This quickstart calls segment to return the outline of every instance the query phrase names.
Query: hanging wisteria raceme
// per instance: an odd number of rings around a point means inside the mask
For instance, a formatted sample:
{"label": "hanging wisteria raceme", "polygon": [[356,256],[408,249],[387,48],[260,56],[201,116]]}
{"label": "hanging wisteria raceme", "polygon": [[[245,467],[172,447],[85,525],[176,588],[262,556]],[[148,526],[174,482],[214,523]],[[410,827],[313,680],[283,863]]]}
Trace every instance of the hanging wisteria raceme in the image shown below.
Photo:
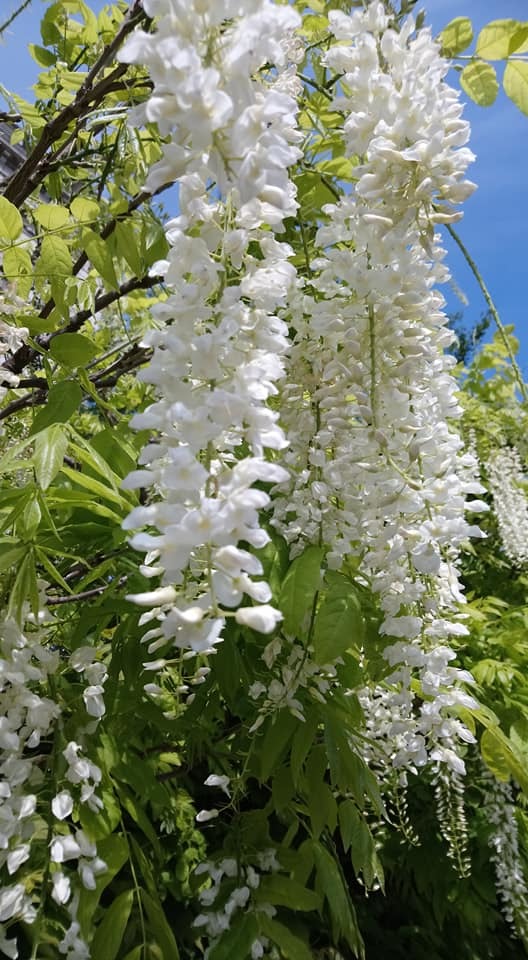
{"label": "hanging wisteria raceme", "polygon": [[[396,767],[415,769],[431,760],[458,775],[465,771],[459,741],[473,742],[473,735],[451,712],[475,704],[461,685],[472,677],[449,664],[455,657],[448,638],[467,634],[458,609],[463,598],[456,568],[460,544],[480,531],[465,521],[465,509],[484,509],[482,501],[465,502],[466,495],[484,492],[479,482],[466,478],[473,463],[451,421],[460,415],[451,368],[455,361],[443,353],[453,338],[442,311],[443,297],[434,287],[449,279],[435,225],[459,218],[453,206],[471,194],[474,185],[463,178],[473,155],[465,146],[469,132],[458,96],[443,80],[448,67],[428,29],[416,31],[412,17],[398,31],[392,27],[382,4],[375,2],[349,16],[334,10],[328,15],[335,42],[323,60],[341,79],[334,107],[343,113],[343,142],[346,155],[359,158],[351,191],[324,209],[327,220],[316,236],[321,255],[311,263],[316,301],[305,299],[303,313],[308,316],[293,347],[285,396],[302,404],[302,414],[283,406],[283,420],[291,447],[285,457],[295,476],[275,505],[275,524],[299,553],[304,541],[328,544],[327,563],[338,570],[347,554],[359,555],[363,574],[379,597],[384,617],[380,632],[389,638],[385,656],[391,670],[385,685],[362,694],[371,738],[383,742],[391,761]],[[418,680],[421,694],[417,700],[411,681]]]}
{"label": "hanging wisteria raceme", "polygon": [[[297,56],[293,32],[300,20],[292,8],[263,0],[233,0],[219,5],[215,0],[145,0],[145,11],[160,18],[152,35],[139,31],[126,44],[121,59],[147,65],[155,88],[140,117],[158,122],[162,134],[171,137],[160,162],[152,169],[148,185],[152,188],[173,179],[179,186],[179,216],[166,227],[170,250],[166,261],[155,268],[164,275],[170,294],[154,311],[158,328],[144,339],[155,353],[142,378],[155,386],[159,399],[131,421],[136,428],[156,431],[157,438],[141,452],[141,469],[128,476],[126,486],[151,488],[156,501],[134,510],[125,523],[128,530],[146,525],[159,531],[134,534],[131,543],[148,554],[142,570],[147,577],[163,573],[161,589],[133,597],[149,609],[143,620],[162,621],[146,634],[151,653],[172,641],[182,652],[209,653],[220,639],[226,614],[259,631],[272,632],[281,616],[269,603],[271,591],[263,580],[261,562],[239,543],[258,549],[269,540],[258,518],[270,497],[256,483],[277,483],[288,476],[283,468],[265,459],[265,450],[283,450],[285,437],[268,402],[277,392],[276,382],[283,376],[288,329],[275,311],[285,306],[296,281],[290,247],[274,238],[297,207],[288,169],[299,157],[294,78],[288,58]],[[254,604],[239,607],[248,597]]]}
{"label": "hanging wisteria raceme", "polygon": [[[0,791],[0,865],[12,882],[3,882],[0,894],[0,949],[3,955],[14,958],[19,956],[16,940],[7,938],[4,923],[16,920],[31,924],[36,920],[38,903],[17,879],[17,871],[34,857],[36,864],[41,862],[43,843],[50,863],[39,897],[43,902],[49,893],[57,905],[66,906],[71,916],[70,934],[75,929],[76,954],[69,953],[68,934],[58,949],[69,956],[89,956],[79,936],[80,928],[75,916],[78,898],[75,886],[95,889],[95,878],[106,870],[106,864],[97,855],[96,845],[82,830],[72,826],[73,807],[85,804],[96,813],[103,804],[95,792],[102,776],[99,768],[84,756],[81,745],[71,741],[60,751],[62,727],[67,718],[58,691],[61,658],[58,647],[48,642],[55,623],[45,604],[46,583],[38,583],[41,606],[37,616],[25,609],[21,613],[26,626],[23,631],[14,618],[4,618],[0,624],[0,772],[2,776]],[[106,668],[95,663],[92,648],[79,648],[72,657],[73,669],[96,669],[99,679]],[[84,693],[91,735],[98,720],[91,721],[93,698]]]}
{"label": "hanging wisteria raceme", "polygon": [[526,475],[518,452],[515,447],[501,447],[489,457],[485,465],[489,488],[493,498],[493,506],[504,551],[509,560],[517,566],[524,564],[528,561],[528,502],[525,491]]}
{"label": "hanging wisteria raceme", "polygon": [[482,774],[484,793],[483,812],[491,830],[488,843],[491,849],[491,858],[495,868],[497,889],[505,917],[517,934],[525,940],[528,938],[528,886],[524,875],[519,845],[518,829],[511,785],[498,780],[483,767]]}

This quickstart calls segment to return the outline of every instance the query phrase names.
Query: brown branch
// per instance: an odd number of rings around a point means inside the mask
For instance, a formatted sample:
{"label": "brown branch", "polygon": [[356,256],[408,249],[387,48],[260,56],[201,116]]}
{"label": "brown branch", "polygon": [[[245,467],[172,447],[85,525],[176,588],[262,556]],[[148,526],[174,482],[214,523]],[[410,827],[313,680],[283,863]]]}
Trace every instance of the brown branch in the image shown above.
{"label": "brown branch", "polygon": [[40,338],[39,343],[44,349],[48,349],[50,343],[57,336],[65,333],[78,331],[85,321],[118,300],[136,290],[150,289],[163,281],[163,276],[146,276],[139,278],[134,277],[125,282],[116,290],[104,293],[95,298],[93,308],[79,311],[67,325],[55,331]]}
{"label": "brown branch", "polygon": [[142,8],[141,0],[135,0],[113,39],[105,48],[87,75],[74,100],[44,126],[40,139],[19,169],[10,180],[4,193],[5,198],[19,207],[41,181],[42,173],[38,171],[42,161],[48,150],[62,135],[72,121],[79,120],[87,109],[99,103],[104,98],[115,81],[124,75],[128,69],[128,64],[119,64],[110,74],[94,84],[95,79],[99,73],[112,58],[125,38],[141,20],[148,20]]}
{"label": "brown branch", "polygon": [[[82,601],[88,599],[98,596],[104,593],[116,584],[114,582],[84,591],[80,593],[66,596],[54,597],[47,597],[46,602],[47,606],[52,606]],[[128,578],[124,574],[117,583],[117,587],[124,585]]]}
{"label": "brown branch", "polygon": [[[135,345],[120,358],[104,370],[89,377],[90,381],[99,389],[107,389],[115,386],[121,376],[132,371],[147,362],[152,354],[152,350]],[[13,414],[28,407],[45,404],[47,400],[48,384],[41,378],[29,378],[20,383],[20,387],[27,388],[37,387],[34,393],[24,395],[8,404],[0,413],[0,421],[6,419]]]}

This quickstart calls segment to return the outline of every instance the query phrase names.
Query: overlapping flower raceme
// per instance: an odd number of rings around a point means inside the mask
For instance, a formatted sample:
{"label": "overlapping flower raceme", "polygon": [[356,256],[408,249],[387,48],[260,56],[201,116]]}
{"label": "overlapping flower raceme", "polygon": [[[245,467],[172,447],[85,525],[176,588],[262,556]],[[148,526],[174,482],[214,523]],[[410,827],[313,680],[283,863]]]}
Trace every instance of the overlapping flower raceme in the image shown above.
{"label": "overlapping flower raceme", "polygon": [[[466,727],[448,716],[452,708],[473,703],[458,683],[471,678],[450,665],[449,637],[467,633],[457,611],[462,595],[456,567],[460,543],[480,531],[465,522],[465,495],[483,492],[479,483],[466,478],[472,463],[450,421],[459,415],[450,358],[442,352],[451,339],[437,286],[448,278],[434,224],[458,218],[452,206],[469,195],[474,186],[463,178],[473,154],[465,147],[469,131],[457,94],[443,82],[447,67],[428,29],[417,31],[410,17],[399,32],[391,27],[383,5],[376,2],[349,16],[335,10],[328,15],[335,42],[323,59],[341,79],[335,107],[344,113],[343,140],[346,154],[359,159],[351,191],[324,209],[328,221],[318,230],[319,258],[312,262],[315,300],[306,299],[303,313],[310,315],[293,350],[288,391],[305,406],[302,416],[296,408],[286,425],[291,447],[284,458],[298,477],[277,501],[274,521],[290,541],[320,538],[330,546],[327,562],[336,569],[350,552],[361,555],[363,572],[379,597],[384,616],[381,632],[389,638],[386,657],[392,669],[386,688],[368,692],[371,735],[384,739],[393,763],[403,767],[424,765],[428,757],[460,774],[464,763],[457,753],[457,741],[473,739]],[[418,704],[410,684],[413,677],[419,679],[422,703]]]}
{"label": "overlapping flower raceme", "polygon": [[493,497],[493,504],[503,548],[506,555],[515,565],[525,564],[528,560],[528,502],[523,487],[526,482],[526,475],[518,451],[513,447],[504,447],[491,454],[486,463],[486,469],[490,491]]}
{"label": "overlapping flower raceme", "polygon": [[267,401],[277,393],[276,381],[283,375],[283,357],[287,344],[287,325],[275,314],[286,302],[295,279],[290,248],[273,237],[297,207],[287,168],[299,158],[295,101],[277,80],[288,67],[286,38],[298,24],[298,15],[290,8],[264,0],[144,0],[147,13],[159,17],[154,34],[138,32],[127,43],[121,58],[147,66],[155,88],[140,118],[158,122],[162,134],[171,136],[162,160],[152,169],[148,183],[151,188],[173,179],[178,182],[180,215],[168,225],[169,255],[160,266],[171,294],[155,311],[159,328],[145,339],[155,353],[142,378],[155,386],[159,399],[131,421],[136,428],[156,431],[156,438],[141,452],[142,467],[128,478],[127,487],[148,487],[158,500],[133,511],[125,525],[129,529],[147,526],[158,531],[134,534],[132,545],[148,553],[144,575],[163,573],[163,588],[134,598],[154,610],[144,618],[159,617],[161,625],[148,632],[152,651],[171,641],[183,651],[210,652],[220,638],[227,608],[237,608],[245,597],[255,603],[236,610],[237,622],[268,633],[281,617],[268,603],[271,593],[266,582],[252,579],[263,573],[258,559],[237,544],[242,541],[257,549],[269,539],[259,524],[259,511],[269,503],[268,494],[254,484],[282,481],[286,471],[265,459],[265,449],[282,450],[286,440]]}
{"label": "overlapping flower raceme", "polygon": [[528,937],[528,886],[524,875],[519,848],[519,840],[514,801],[510,784],[499,781],[485,769],[483,778],[485,790],[483,809],[486,820],[491,829],[488,843],[491,849],[491,859],[495,867],[497,888],[505,917],[516,933],[526,941]]}
{"label": "overlapping flower raceme", "polygon": [[[27,625],[23,632],[15,619],[5,618],[0,622],[0,864],[2,875],[0,894],[0,952],[7,957],[18,957],[16,941],[7,938],[3,923],[16,920],[32,923],[37,913],[34,899],[28,894],[19,870],[32,870],[33,847],[42,843],[48,832],[51,895],[57,904],[66,905],[78,935],[79,927],[74,915],[77,898],[73,895],[76,882],[93,890],[96,876],[106,870],[106,865],[97,855],[96,845],[80,830],[71,830],[69,822],[76,801],[97,811],[103,806],[95,791],[102,775],[98,767],[85,758],[79,744],[71,741],[61,753],[65,761],[55,756],[57,724],[65,720],[60,704],[52,693],[60,665],[59,650],[48,645],[49,630],[53,628],[53,619],[43,604],[37,617],[24,610]],[[43,803],[41,787],[49,788],[45,775],[52,765],[55,774],[54,795]],[[74,870],[64,869],[67,861],[74,861]],[[39,583],[43,599],[45,584]],[[35,856],[41,864],[41,849]],[[42,890],[40,896],[45,897],[49,891]],[[61,784],[56,778],[63,774]]]}

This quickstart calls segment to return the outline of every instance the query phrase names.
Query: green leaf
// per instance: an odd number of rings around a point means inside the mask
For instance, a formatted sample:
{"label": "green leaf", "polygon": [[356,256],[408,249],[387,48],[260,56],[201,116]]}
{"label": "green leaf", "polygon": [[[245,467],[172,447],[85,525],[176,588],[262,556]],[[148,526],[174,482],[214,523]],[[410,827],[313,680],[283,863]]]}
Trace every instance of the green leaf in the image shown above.
{"label": "green leaf", "polygon": [[494,67],[490,64],[480,61],[476,61],[469,64],[462,72],[460,76],[460,83],[463,89],[472,100],[481,106],[489,106],[493,104],[497,96],[499,88]]}
{"label": "green leaf", "polygon": [[69,220],[69,211],[64,207],[58,204],[46,204],[39,205],[33,212],[33,215],[39,224],[46,230],[53,230],[58,229],[65,225]]}
{"label": "green leaf", "polygon": [[116,225],[114,236],[118,253],[127,263],[135,276],[141,277],[145,271],[143,261],[139,248],[139,239],[133,225],[129,222],[119,222]]}
{"label": "green leaf", "polygon": [[149,895],[143,888],[141,891],[141,898],[149,919],[150,927],[152,934],[156,940],[162,951],[163,960],[179,960],[179,953],[176,941],[173,933],[169,925],[161,904]]}
{"label": "green leaf", "polygon": [[131,911],[134,899],[134,890],[129,890],[120,894],[109,907],[105,908],[102,920],[97,929],[90,948],[91,955],[99,960],[115,960],[119,952]]}
{"label": "green leaf", "polygon": [[260,755],[260,778],[262,782],[266,781],[272,773],[276,770],[283,755],[286,751],[293,734],[299,723],[289,710],[283,709],[270,718],[268,727],[261,744]]}
{"label": "green leaf", "polygon": [[15,564],[19,565],[19,562],[24,556],[28,549],[26,545],[22,546],[10,546],[14,541],[8,541],[7,544],[5,542],[0,545],[0,573],[4,573],[10,569]]}
{"label": "green leaf", "polygon": [[75,381],[60,381],[50,388],[46,405],[37,414],[30,429],[30,435],[36,434],[51,424],[66,422],[78,408],[82,399],[82,390]]}
{"label": "green leaf", "polygon": [[82,334],[76,333],[65,333],[56,335],[51,342],[49,350],[50,355],[62,365],[71,368],[82,367],[89,363],[98,354],[98,348],[92,341]]}
{"label": "green leaf", "polygon": [[351,584],[346,594],[334,590],[326,596],[316,615],[313,642],[315,663],[324,664],[330,663],[353,646],[360,647],[363,641],[365,630],[360,601]]}
{"label": "green leaf", "polygon": [[284,617],[283,628],[286,633],[298,637],[303,631],[310,620],[314,599],[321,583],[321,565],[323,557],[323,549],[317,546],[309,546],[302,555],[294,559],[285,577],[279,599],[278,605]]}
{"label": "green leaf", "polygon": [[19,237],[22,232],[23,227],[23,223],[21,215],[17,208],[9,201],[4,197],[0,197],[0,239],[15,241]]}
{"label": "green leaf", "polygon": [[58,236],[46,235],[42,241],[40,254],[35,267],[35,274],[47,280],[69,277],[72,273],[72,263],[70,250],[66,242]]}
{"label": "green leaf", "polygon": [[352,862],[356,875],[363,874],[366,888],[372,887],[376,879],[379,881],[382,889],[384,884],[383,870],[377,854],[373,837],[367,823],[351,800],[344,800],[339,807],[339,821],[343,845],[346,853],[351,848]]}
{"label": "green leaf", "polygon": [[325,781],[321,781],[309,785],[307,802],[310,818],[312,830],[312,837],[319,838],[325,828],[331,833],[335,831],[338,813],[337,808],[337,804],[331,789]]}
{"label": "green leaf", "polygon": [[209,955],[209,960],[245,960],[251,955],[251,948],[259,933],[259,926],[255,915],[250,912],[236,914],[229,929],[224,933],[213,947]]}
{"label": "green leaf", "polygon": [[349,895],[347,885],[339,865],[329,851],[320,843],[314,842],[313,847],[317,876],[317,886],[328,905],[334,939],[337,944],[340,939],[344,938],[353,951],[356,957],[362,958],[364,954],[364,947],[357,921],[355,910]]}
{"label": "green leaf", "polygon": [[99,217],[101,212],[99,204],[95,200],[81,196],[73,198],[70,204],[70,211],[78,222],[93,222]]}
{"label": "green leaf", "polygon": [[69,441],[67,433],[61,425],[53,424],[38,433],[35,439],[33,462],[36,478],[42,490],[47,490],[62,466]]}
{"label": "green leaf", "polygon": [[446,57],[453,57],[457,55],[467,48],[471,44],[473,37],[473,30],[471,20],[466,17],[457,17],[448,23],[440,35],[442,55]]}
{"label": "green leaf", "polygon": [[105,499],[119,506],[125,513],[129,511],[131,506],[130,502],[125,499],[125,497],[117,493],[110,487],[85,473],[63,465],[62,471],[65,476],[74,483],[89,491],[97,497]]}
{"label": "green leaf", "polygon": [[89,259],[96,270],[111,289],[117,290],[119,285],[117,279],[112,259],[110,248],[101,237],[92,230],[85,228],[82,232],[82,245]]}
{"label": "green leaf", "polygon": [[310,911],[320,909],[320,897],[316,892],[305,887],[289,877],[279,874],[262,877],[260,884],[255,893],[255,897],[258,902],[269,903],[278,906],[284,906],[296,911]]}
{"label": "green leaf", "polygon": [[264,915],[259,916],[261,932],[273,942],[280,950],[283,957],[287,960],[313,960],[313,953],[306,943],[281,923]]}
{"label": "green leaf", "polygon": [[480,744],[482,757],[489,768],[498,779],[505,781],[512,775],[528,797],[528,776],[525,769],[524,759],[518,759],[510,741],[500,729],[489,727],[482,735]]}
{"label": "green leaf", "polygon": [[484,26],[477,39],[476,48],[476,54],[486,60],[498,60],[505,59],[520,46],[525,39],[528,32],[525,25],[514,19],[500,19],[491,22]]}
{"label": "green leaf", "polygon": [[50,66],[56,63],[57,57],[53,52],[39,45],[31,43],[32,44],[28,44],[28,48],[32,57],[39,66],[46,67]]}
{"label": "green leaf", "polygon": [[293,738],[290,761],[292,775],[295,786],[297,786],[299,781],[301,770],[313,744],[317,732],[318,724],[317,717],[312,713],[306,718],[305,722],[299,724]]}
{"label": "green leaf", "polygon": [[107,868],[105,872],[96,878],[96,889],[92,891],[81,886],[80,891],[80,897],[77,915],[84,937],[87,937],[90,932],[91,921],[102,893],[122,868],[128,859],[129,855],[128,845],[122,836],[114,834],[97,842],[97,853],[106,864]]}
{"label": "green leaf", "polygon": [[[28,600],[32,600],[32,606],[34,606],[36,583],[36,575],[32,549],[29,549],[21,563],[9,598],[8,609],[8,615],[12,617],[20,623],[22,619],[22,613],[24,605]],[[37,613],[38,611],[38,588],[37,590]]]}
{"label": "green leaf", "polygon": [[518,60],[511,61],[506,65],[503,82],[505,92],[513,102],[524,114],[528,114],[528,62]]}
{"label": "green leaf", "polygon": [[16,282],[17,292],[21,298],[26,298],[33,285],[33,267],[30,255],[27,250],[19,246],[7,248],[3,255],[2,269],[7,280]]}

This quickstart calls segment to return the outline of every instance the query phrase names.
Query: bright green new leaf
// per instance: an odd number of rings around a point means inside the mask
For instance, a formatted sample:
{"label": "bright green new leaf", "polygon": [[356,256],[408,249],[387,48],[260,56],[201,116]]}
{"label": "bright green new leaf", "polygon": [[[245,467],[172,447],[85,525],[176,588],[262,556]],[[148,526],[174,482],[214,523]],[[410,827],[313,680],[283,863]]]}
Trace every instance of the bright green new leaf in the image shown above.
{"label": "bright green new leaf", "polygon": [[20,235],[23,228],[23,223],[21,215],[17,208],[9,201],[4,197],[0,197],[0,239],[15,241]]}
{"label": "bright green new leaf", "polygon": [[460,83],[463,89],[472,100],[481,106],[489,106],[493,104],[497,96],[499,88],[494,67],[490,64],[482,61],[475,61],[466,66],[460,76]]}
{"label": "bright green new leaf", "polygon": [[39,224],[46,230],[53,230],[58,229],[65,225],[69,220],[69,211],[64,207],[58,204],[46,204],[39,205],[33,212],[33,215]]}
{"label": "bright green new leaf", "polygon": [[31,290],[33,283],[33,267],[30,254],[27,249],[21,246],[14,246],[6,249],[3,255],[3,260],[2,264],[4,275],[8,280],[16,283],[16,291],[19,297],[26,298]]}
{"label": "bright green new leaf", "polygon": [[51,342],[49,350],[50,355],[62,365],[71,369],[85,366],[97,355],[98,349],[92,341],[84,335],[77,333],[66,333],[55,336]]}
{"label": "bright green new leaf", "polygon": [[40,255],[35,266],[35,273],[39,276],[45,279],[52,279],[63,278],[71,276],[72,270],[72,262],[70,250],[67,244],[62,238],[52,235],[46,235],[42,242]]}
{"label": "bright green new leaf", "polygon": [[91,955],[99,960],[115,960],[119,952],[134,901],[134,890],[128,890],[120,894],[104,912],[102,920],[97,929],[91,945]]}
{"label": "bright green new leaf", "polygon": [[93,199],[82,196],[78,196],[73,199],[70,204],[70,211],[78,222],[92,222],[97,219],[101,212],[99,204]]}
{"label": "bright green new leaf", "polygon": [[263,934],[271,940],[280,950],[282,956],[287,960],[313,960],[313,953],[306,943],[302,940],[287,927],[283,924],[274,919],[269,918],[266,914],[259,916],[261,930]]}
{"label": "bright green new leaf", "polygon": [[28,44],[28,48],[33,59],[39,66],[46,67],[50,66],[56,63],[57,57],[53,52],[39,45],[31,43],[32,44]]}
{"label": "bright green new leaf", "polygon": [[481,31],[477,39],[476,48],[476,54],[486,60],[498,60],[505,59],[520,46],[526,38],[524,30],[527,25],[513,19],[500,19],[488,23]]}
{"label": "bright green new leaf", "polygon": [[78,408],[82,399],[82,390],[76,382],[64,380],[55,384],[50,388],[46,405],[41,408],[37,414],[30,429],[30,435],[37,434],[52,423],[65,423]]}
{"label": "bright green new leaf", "polygon": [[285,577],[279,599],[278,605],[284,617],[283,628],[286,633],[298,637],[304,632],[310,620],[314,599],[321,583],[321,566],[323,554],[322,548],[315,546],[309,546],[302,555],[294,559]]}
{"label": "bright green new leaf", "polygon": [[66,431],[60,424],[52,424],[37,434],[35,441],[33,462],[36,478],[42,490],[47,490],[62,466],[69,441]]}
{"label": "bright green new leaf", "polygon": [[471,20],[466,17],[458,17],[454,19],[445,27],[440,36],[441,41],[442,55],[448,57],[453,57],[459,54],[471,44],[473,37],[473,30]]}
{"label": "bright green new leaf", "polygon": [[515,60],[508,62],[505,69],[503,81],[505,91],[508,96],[523,113],[528,114],[528,61]]}

